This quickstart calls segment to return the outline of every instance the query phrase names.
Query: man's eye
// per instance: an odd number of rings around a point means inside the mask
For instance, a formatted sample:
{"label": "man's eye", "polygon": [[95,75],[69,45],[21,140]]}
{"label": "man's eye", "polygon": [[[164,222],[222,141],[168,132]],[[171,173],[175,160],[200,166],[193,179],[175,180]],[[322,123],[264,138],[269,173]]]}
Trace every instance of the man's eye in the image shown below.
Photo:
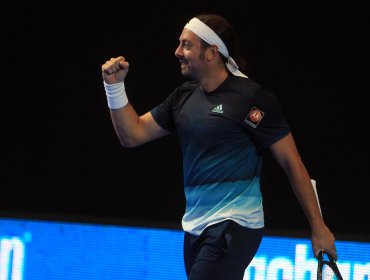
{"label": "man's eye", "polygon": [[183,48],[188,49],[191,47],[191,44],[187,42],[184,42],[183,44]]}

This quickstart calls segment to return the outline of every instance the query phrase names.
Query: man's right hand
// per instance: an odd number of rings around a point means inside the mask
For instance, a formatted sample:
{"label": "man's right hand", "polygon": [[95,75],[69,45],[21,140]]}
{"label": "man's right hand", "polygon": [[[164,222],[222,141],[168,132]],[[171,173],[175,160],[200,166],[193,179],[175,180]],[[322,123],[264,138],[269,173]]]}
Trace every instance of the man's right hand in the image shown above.
{"label": "man's right hand", "polygon": [[128,72],[129,68],[129,64],[125,59],[123,56],[120,56],[116,58],[112,58],[108,61],[102,65],[102,76],[104,80],[107,84],[113,84],[121,82],[123,82]]}

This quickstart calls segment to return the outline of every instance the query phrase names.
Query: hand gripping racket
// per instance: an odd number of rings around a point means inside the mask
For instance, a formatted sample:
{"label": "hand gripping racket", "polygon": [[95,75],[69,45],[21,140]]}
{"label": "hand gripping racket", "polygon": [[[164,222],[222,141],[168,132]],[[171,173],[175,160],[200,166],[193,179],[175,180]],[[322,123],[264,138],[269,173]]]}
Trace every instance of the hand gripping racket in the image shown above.
{"label": "hand gripping racket", "polygon": [[[343,280],[343,279],[337,266],[336,262],[332,256],[327,253],[323,251],[320,251],[318,255],[318,263],[317,276],[317,280]],[[320,204],[316,188],[316,181],[312,179],[311,180],[311,181],[316,197],[319,208],[321,215],[322,215]]]}
{"label": "hand gripping racket", "polygon": [[318,263],[317,276],[317,280],[343,280],[343,279],[335,261],[333,257],[325,252],[321,251],[320,251],[318,255]]}

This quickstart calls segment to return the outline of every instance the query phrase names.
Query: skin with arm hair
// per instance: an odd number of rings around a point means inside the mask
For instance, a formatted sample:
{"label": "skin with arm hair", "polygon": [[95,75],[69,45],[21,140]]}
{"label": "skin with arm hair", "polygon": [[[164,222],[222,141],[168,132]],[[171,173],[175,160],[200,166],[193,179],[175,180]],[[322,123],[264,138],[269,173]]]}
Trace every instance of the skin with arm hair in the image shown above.
{"label": "skin with arm hair", "polygon": [[312,185],[309,175],[301,159],[291,134],[289,134],[269,147],[274,157],[286,173],[289,179],[292,188],[308,220],[311,230],[311,236],[313,252],[316,258],[318,255],[319,251],[326,251],[336,259],[337,259],[336,248],[334,244],[335,238],[324,222],[320,210]]}

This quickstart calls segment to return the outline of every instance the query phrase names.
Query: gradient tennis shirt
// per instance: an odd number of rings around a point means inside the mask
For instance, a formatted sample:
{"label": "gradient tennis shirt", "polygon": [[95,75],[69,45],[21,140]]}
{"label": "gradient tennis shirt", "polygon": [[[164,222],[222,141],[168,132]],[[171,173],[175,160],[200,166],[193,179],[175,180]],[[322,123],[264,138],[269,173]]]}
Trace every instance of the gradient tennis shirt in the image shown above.
{"label": "gradient tennis shirt", "polygon": [[264,220],[260,180],[263,153],[264,149],[285,136],[291,131],[284,117],[277,99],[270,91],[248,78],[230,75],[215,91],[205,93],[196,82],[186,82],[178,87],[160,104],[150,111],[158,125],[167,130],[177,133],[182,151],[183,161],[184,186],[186,201],[186,207],[182,222],[182,226],[185,231],[198,236],[208,226],[228,219],[248,228],[263,228]]}

